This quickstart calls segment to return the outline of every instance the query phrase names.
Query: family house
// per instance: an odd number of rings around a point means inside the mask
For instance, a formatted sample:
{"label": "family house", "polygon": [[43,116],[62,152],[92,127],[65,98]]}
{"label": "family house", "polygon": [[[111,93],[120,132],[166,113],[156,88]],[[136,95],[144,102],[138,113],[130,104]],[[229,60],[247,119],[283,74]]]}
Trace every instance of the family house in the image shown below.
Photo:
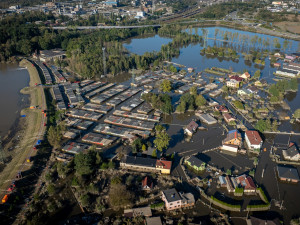
{"label": "family house", "polygon": [[206,163],[196,157],[192,155],[193,156],[188,157],[190,158],[185,159],[185,163],[189,166],[198,171],[202,171],[205,170]]}
{"label": "family house", "polygon": [[250,74],[248,72],[244,72],[246,73],[243,73],[240,77],[244,79],[245,80],[251,79],[249,78],[251,77]]}
{"label": "family house", "polygon": [[281,165],[278,165],[277,168],[277,173],[280,180],[283,181],[295,183],[298,183],[300,179],[299,178],[298,170],[297,169],[293,167],[289,167]]}
{"label": "family house", "polygon": [[234,79],[230,79],[230,80],[226,82],[226,86],[232,88],[239,88],[240,84],[240,82]]}
{"label": "family house", "polygon": [[228,123],[233,122],[236,120],[233,116],[232,114],[228,113],[224,113],[223,116],[224,120]]}
{"label": "family house", "polygon": [[221,112],[219,113],[224,113],[228,112],[228,110],[226,106],[220,105],[218,105],[214,107],[215,110]]}
{"label": "family house", "polygon": [[173,189],[170,189],[162,191],[162,199],[165,203],[165,206],[167,210],[172,210],[194,206],[195,202],[194,196],[190,193],[179,193],[175,188],[171,188]]}
{"label": "family house", "polygon": [[299,161],[300,157],[300,155],[297,145],[295,143],[290,142],[289,147],[288,145],[287,149],[282,151],[284,159],[286,160],[293,161]]}
{"label": "family house", "polygon": [[199,125],[194,121],[191,121],[186,127],[184,130],[184,131],[187,135],[191,136],[196,132]]}
{"label": "family house", "polygon": [[151,178],[147,176],[142,180],[142,190],[149,191],[153,188],[153,183]]}
{"label": "family house", "polygon": [[247,130],[245,133],[245,140],[249,149],[261,149],[263,142],[263,141],[260,136],[258,132],[254,130]]}
{"label": "family house", "polygon": [[222,143],[228,145],[233,145],[240,146],[242,141],[242,138],[240,132],[237,130],[232,130],[228,132],[227,136],[223,141]]}

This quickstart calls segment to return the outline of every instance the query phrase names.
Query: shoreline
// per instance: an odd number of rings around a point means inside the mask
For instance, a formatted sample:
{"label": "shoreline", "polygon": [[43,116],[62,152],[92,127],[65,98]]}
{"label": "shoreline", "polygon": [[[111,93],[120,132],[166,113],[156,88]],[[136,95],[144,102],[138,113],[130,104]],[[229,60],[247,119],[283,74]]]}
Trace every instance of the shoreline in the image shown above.
{"label": "shoreline", "polygon": [[[45,128],[43,125],[44,119],[43,115],[40,111],[40,109],[34,109],[24,108],[20,111],[20,115],[25,114],[26,116],[24,120],[20,120],[15,126],[12,132],[11,136],[11,140],[6,144],[6,148],[10,143],[14,145],[13,141],[19,136],[18,143],[18,148],[14,148],[13,153],[10,157],[12,159],[6,163],[3,169],[0,173],[0,185],[1,189],[5,189],[15,177],[18,171],[23,171],[31,167],[31,163],[26,163],[26,159],[30,156],[35,155],[32,146],[34,145],[39,134],[45,132]],[[41,83],[40,77],[36,67],[32,65],[30,61],[26,59],[22,59],[19,63],[20,67],[26,67],[29,74],[30,78],[29,86],[23,88],[20,93],[25,95],[29,95],[28,100],[29,98],[30,105],[37,105],[42,106],[45,102],[45,95],[42,93],[43,89],[35,86],[35,83]]]}

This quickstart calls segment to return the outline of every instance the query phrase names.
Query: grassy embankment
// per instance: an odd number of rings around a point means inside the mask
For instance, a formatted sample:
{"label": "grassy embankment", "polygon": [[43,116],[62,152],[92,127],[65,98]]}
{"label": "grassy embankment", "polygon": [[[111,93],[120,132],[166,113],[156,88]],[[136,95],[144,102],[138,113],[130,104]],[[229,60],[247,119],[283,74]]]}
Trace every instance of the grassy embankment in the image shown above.
{"label": "grassy embankment", "polygon": [[46,127],[43,126],[44,120],[46,123],[46,119],[42,113],[40,108],[46,109],[45,95],[43,88],[34,85],[36,83],[41,84],[40,77],[36,68],[27,60],[23,59],[20,63],[20,66],[26,67],[28,71],[30,76],[30,80],[29,87],[23,88],[20,92],[23,94],[30,94],[30,105],[39,106],[37,109],[32,109],[26,108],[21,111],[21,115],[26,115],[26,117],[21,119],[24,120],[24,125],[21,132],[21,139],[19,143],[19,147],[15,150],[11,160],[0,174],[0,189],[6,189],[7,187],[15,177],[19,170],[25,171],[31,167],[31,163],[26,163],[26,159],[30,156],[34,156],[36,153],[32,146],[36,143],[37,139],[40,139],[39,135],[44,134]]}

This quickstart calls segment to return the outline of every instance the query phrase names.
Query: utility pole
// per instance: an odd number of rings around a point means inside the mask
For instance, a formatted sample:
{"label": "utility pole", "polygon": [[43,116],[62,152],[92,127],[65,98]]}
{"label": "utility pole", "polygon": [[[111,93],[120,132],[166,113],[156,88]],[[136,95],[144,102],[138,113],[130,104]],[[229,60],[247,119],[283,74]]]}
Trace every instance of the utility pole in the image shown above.
{"label": "utility pole", "polygon": [[152,0],[152,14],[154,14],[155,8],[155,0]]}
{"label": "utility pole", "polygon": [[0,162],[4,164],[5,162],[5,155],[4,150],[2,146],[2,142],[1,137],[0,135]]}
{"label": "utility pole", "polygon": [[105,47],[102,47],[103,55],[103,69],[104,75],[106,78],[106,62],[105,51]]}

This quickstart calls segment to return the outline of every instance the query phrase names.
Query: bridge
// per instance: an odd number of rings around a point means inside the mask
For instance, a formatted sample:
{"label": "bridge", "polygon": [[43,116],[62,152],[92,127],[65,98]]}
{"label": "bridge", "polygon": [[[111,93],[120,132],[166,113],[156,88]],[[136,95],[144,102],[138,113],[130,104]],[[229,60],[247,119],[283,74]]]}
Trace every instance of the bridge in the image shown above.
{"label": "bridge", "polygon": [[82,30],[87,30],[104,29],[130,29],[137,28],[154,27],[161,27],[161,25],[157,24],[153,25],[143,25],[121,26],[73,26],[75,27],[71,26],[67,27],[68,26],[60,27],[52,27],[52,29],[57,30],[73,29]]}

